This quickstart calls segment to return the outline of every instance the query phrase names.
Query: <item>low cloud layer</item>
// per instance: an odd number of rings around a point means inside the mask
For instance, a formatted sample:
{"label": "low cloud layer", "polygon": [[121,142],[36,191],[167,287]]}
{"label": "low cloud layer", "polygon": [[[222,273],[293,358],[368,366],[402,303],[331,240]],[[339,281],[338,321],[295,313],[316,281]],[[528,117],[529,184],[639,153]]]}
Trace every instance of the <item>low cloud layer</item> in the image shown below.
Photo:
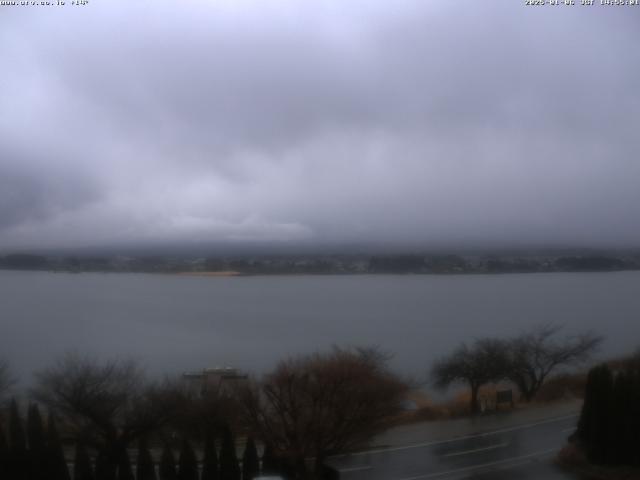
{"label": "low cloud layer", "polygon": [[132,2],[95,0],[85,7],[0,7],[0,249],[169,242],[310,244],[363,243],[436,246],[447,244],[527,244],[599,246],[637,246],[640,242],[640,166],[638,139],[640,60],[634,50],[640,38],[640,9],[593,6],[533,8],[508,0],[492,2],[356,1],[265,2],[250,0]]}

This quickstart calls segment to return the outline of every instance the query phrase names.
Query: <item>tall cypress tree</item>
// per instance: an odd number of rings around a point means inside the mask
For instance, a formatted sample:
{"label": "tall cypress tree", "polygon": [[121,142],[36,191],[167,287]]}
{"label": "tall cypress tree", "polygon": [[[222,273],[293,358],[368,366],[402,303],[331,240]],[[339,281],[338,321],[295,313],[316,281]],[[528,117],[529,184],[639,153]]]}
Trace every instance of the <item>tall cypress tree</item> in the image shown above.
{"label": "tall cypress tree", "polygon": [[610,424],[612,416],[613,377],[608,365],[601,365],[591,369],[588,375],[584,402],[578,427],[578,435],[586,449],[587,456],[590,462],[600,464],[607,463],[614,454],[611,439],[612,430]]}
{"label": "tall cypress tree", "polygon": [[633,389],[633,380],[631,375],[626,372],[620,372],[615,379],[613,387],[613,394],[611,410],[610,432],[609,439],[612,447],[609,462],[616,464],[630,465],[633,463],[634,451],[639,446],[634,443],[634,434],[632,421],[633,399],[634,394]]}
{"label": "tall cypress tree", "polygon": [[198,480],[198,464],[196,455],[189,441],[184,439],[182,443],[179,459],[179,463],[178,480]]}
{"label": "tall cypress tree", "polygon": [[10,457],[8,467],[11,480],[26,480],[29,474],[28,467],[28,452],[26,446],[26,439],[24,430],[17,403],[15,399],[12,399],[10,407],[9,430],[9,440],[10,444],[9,455]]}
{"label": "tall cypress tree", "polygon": [[264,449],[262,457],[262,469],[261,467],[262,474],[266,476],[271,475],[275,475],[279,473],[280,467],[277,459],[271,446],[267,444]]}
{"label": "tall cypress tree", "polygon": [[96,480],[116,480],[116,466],[111,462],[108,454],[104,448],[99,450],[95,463],[95,474]]}
{"label": "tall cypress tree", "polygon": [[637,363],[630,363],[614,376],[607,365],[602,365],[592,368],[588,375],[584,401],[578,428],[578,437],[587,454],[589,461],[596,464],[629,465],[640,465],[640,369]]}
{"label": "tall cypress tree", "polygon": [[46,446],[44,427],[38,406],[35,404],[31,404],[28,409],[27,424],[27,437],[30,450],[44,450]]}
{"label": "tall cypress tree", "polygon": [[597,414],[595,418],[595,434],[592,442],[595,462],[603,464],[611,463],[614,456],[614,452],[615,448],[613,444],[611,424],[613,415],[613,375],[609,367],[605,365],[602,368],[598,378],[598,391]]}
{"label": "tall cypress tree", "polygon": [[629,418],[632,434],[631,444],[634,445],[631,460],[631,464],[635,466],[640,466],[640,368],[637,368],[632,374],[632,385],[633,395],[631,403],[632,406]]}
{"label": "tall cypress tree", "polygon": [[47,433],[47,459],[48,479],[53,480],[70,480],[70,477],[63,449],[58,432],[55,419],[52,413],[50,413],[48,418]]}
{"label": "tall cypress tree", "polygon": [[46,466],[47,458],[47,453],[44,428],[41,416],[37,405],[33,404],[29,406],[27,418],[27,433],[29,465],[29,476],[30,480],[45,480],[49,477]]}
{"label": "tall cypress tree", "polygon": [[590,443],[593,436],[594,420],[596,414],[597,380],[598,369],[595,367],[589,370],[587,377],[583,403],[577,429],[577,436],[580,440],[582,444],[586,446]]}
{"label": "tall cypress tree", "polygon": [[176,464],[174,455],[171,449],[168,444],[165,444],[160,461],[159,472],[159,480],[177,480]]}
{"label": "tall cypress tree", "polygon": [[76,445],[75,449],[73,475],[74,480],[95,480],[90,457],[86,449],[82,443],[78,442]]}
{"label": "tall cypress tree", "polygon": [[149,451],[147,444],[146,439],[142,438],[139,442],[138,447],[138,452],[136,474],[137,480],[156,480],[156,474],[153,460]]}
{"label": "tall cypress tree", "polygon": [[128,452],[126,448],[123,448],[122,452],[120,453],[118,465],[118,471],[117,480],[135,480]]}
{"label": "tall cypress tree", "polygon": [[242,465],[242,480],[252,480],[259,475],[259,459],[256,447],[253,439],[249,437],[246,444],[243,456]]}
{"label": "tall cypress tree", "polygon": [[9,447],[7,443],[2,424],[0,424],[0,479],[10,478],[9,465],[9,461],[10,457],[9,452]]}
{"label": "tall cypress tree", "polygon": [[215,445],[214,437],[212,433],[208,432],[205,438],[203,462],[203,466],[201,480],[219,480],[219,473],[218,458]]}
{"label": "tall cypress tree", "polygon": [[229,427],[224,426],[220,456],[220,480],[241,480],[241,474],[237,458],[233,435]]}

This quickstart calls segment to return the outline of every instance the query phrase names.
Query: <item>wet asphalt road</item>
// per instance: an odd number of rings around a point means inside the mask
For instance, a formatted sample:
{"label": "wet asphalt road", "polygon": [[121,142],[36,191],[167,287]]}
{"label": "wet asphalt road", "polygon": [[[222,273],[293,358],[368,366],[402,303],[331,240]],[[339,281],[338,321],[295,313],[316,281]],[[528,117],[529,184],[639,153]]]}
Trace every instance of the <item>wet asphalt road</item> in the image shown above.
{"label": "wet asphalt road", "polygon": [[560,417],[478,434],[472,434],[454,439],[383,449],[377,449],[332,459],[331,464],[341,471],[341,480],[420,480],[435,479],[450,480],[454,479],[499,480],[523,479],[538,480],[576,480],[575,476],[554,466],[553,459],[574,429],[577,421],[577,415],[567,415]]}

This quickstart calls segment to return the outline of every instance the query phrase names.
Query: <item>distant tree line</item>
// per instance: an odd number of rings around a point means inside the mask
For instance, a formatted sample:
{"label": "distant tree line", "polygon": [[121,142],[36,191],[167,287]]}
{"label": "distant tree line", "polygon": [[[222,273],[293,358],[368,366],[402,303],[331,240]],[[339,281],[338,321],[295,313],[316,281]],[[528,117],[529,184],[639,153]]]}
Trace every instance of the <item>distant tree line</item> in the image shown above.
{"label": "distant tree line", "polygon": [[48,259],[44,256],[29,254],[10,254],[0,258],[0,267],[8,269],[18,269],[33,270],[46,269],[50,264]]}
{"label": "distant tree line", "polygon": [[635,356],[624,362],[612,365],[604,364],[592,368],[589,372],[586,386],[584,402],[576,433],[572,438],[582,449],[591,463],[605,465],[627,465],[640,466],[640,351]]}
{"label": "distant tree line", "polygon": [[144,256],[46,256],[24,253],[0,256],[0,268],[22,270],[46,270],[80,272],[106,271],[123,272],[174,272],[233,271],[249,275],[274,274],[426,274],[489,273],[570,272],[592,272],[640,269],[640,257],[636,252],[625,255],[580,255],[568,256],[546,255],[541,256],[479,255],[462,256],[456,255],[412,254],[368,255],[350,254],[322,255],[253,255],[222,257],[201,257],[148,255]]}
{"label": "distant tree line", "polygon": [[559,339],[555,338],[561,327],[550,325],[540,325],[525,333],[510,339],[492,338],[483,338],[475,340],[472,344],[463,343],[452,353],[436,362],[431,371],[431,377],[436,387],[445,388],[455,383],[462,383],[468,385],[471,394],[469,408],[472,414],[478,413],[480,409],[478,398],[481,387],[489,383],[509,381],[518,389],[521,399],[526,402],[533,400],[550,374],[560,368],[585,362],[595,351],[602,341],[601,337],[590,332],[578,336]]}

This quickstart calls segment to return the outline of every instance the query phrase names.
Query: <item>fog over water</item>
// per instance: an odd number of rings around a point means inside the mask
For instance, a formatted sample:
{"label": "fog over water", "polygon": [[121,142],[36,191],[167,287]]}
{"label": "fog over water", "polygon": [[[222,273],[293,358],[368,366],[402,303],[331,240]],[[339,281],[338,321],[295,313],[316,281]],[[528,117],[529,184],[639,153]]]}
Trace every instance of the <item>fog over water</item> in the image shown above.
{"label": "fog over water", "polygon": [[213,366],[230,365],[258,373],[272,368],[278,360],[290,354],[305,353],[335,345],[378,345],[394,353],[393,368],[419,377],[425,374],[433,359],[448,352],[460,342],[487,335],[509,336],[544,321],[565,324],[567,335],[591,329],[606,336],[601,356],[624,353],[639,347],[640,272],[585,274],[581,273],[431,276],[427,275],[295,276],[208,278],[171,275],[121,274],[73,274],[0,271],[0,296],[1,314],[0,351],[11,361],[14,372],[26,381],[34,370],[45,367],[57,354],[72,349],[105,358],[131,356],[140,359],[151,374],[173,373]]}

